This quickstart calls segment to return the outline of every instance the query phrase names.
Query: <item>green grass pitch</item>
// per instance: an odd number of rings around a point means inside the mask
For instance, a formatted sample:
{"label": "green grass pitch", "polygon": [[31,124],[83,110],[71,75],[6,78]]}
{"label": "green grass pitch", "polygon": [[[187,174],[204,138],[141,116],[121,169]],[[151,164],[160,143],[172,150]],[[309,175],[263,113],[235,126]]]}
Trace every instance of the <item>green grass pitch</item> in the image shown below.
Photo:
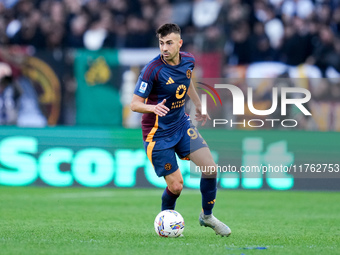
{"label": "green grass pitch", "polygon": [[[295,192],[227,190],[219,190],[214,211],[215,216],[227,223],[232,230],[232,234],[229,238],[216,236],[213,230],[199,226],[198,217],[201,208],[199,190],[184,190],[177,204],[176,210],[182,214],[185,220],[184,238],[162,238],[156,235],[152,224],[160,208],[162,189],[122,189],[106,188],[100,189],[78,188],[16,187],[0,187],[0,254],[158,254],[236,254],[240,255],[257,254],[340,254],[340,193],[332,192]],[[258,247],[265,247],[265,249],[255,249]]]}

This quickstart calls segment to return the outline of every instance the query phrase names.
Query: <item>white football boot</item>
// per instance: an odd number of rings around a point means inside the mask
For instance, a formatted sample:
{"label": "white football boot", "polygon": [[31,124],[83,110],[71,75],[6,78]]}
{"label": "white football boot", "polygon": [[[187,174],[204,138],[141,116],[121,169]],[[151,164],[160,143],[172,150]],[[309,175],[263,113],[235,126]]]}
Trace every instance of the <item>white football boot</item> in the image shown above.
{"label": "white football boot", "polygon": [[216,235],[226,236],[228,237],[231,233],[231,229],[226,225],[211,214],[212,215],[204,215],[204,213],[202,211],[199,216],[199,222],[201,226],[209,227],[213,229],[215,231]]}

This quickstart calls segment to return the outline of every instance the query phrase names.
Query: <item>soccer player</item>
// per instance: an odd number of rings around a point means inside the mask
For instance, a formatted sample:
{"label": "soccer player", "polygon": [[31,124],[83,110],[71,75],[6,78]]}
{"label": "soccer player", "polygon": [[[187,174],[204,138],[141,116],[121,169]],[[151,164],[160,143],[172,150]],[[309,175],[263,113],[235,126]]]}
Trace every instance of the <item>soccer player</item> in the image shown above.
{"label": "soccer player", "polygon": [[131,104],[132,111],[143,113],[142,120],[142,126],[144,145],[147,155],[153,166],[157,175],[165,178],[167,186],[162,196],[162,210],[175,208],[176,201],[183,188],[183,178],[175,157],[175,153],[182,159],[191,159],[196,165],[206,169],[210,166],[211,171],[202,173],[200,184],[200,189],[202,196],[202,211],[199,216],[200,225],[212,228],[216,234],[223,236],[229,236],[231,232],[230,228],[213,216],[212,212],[215,202],[217,188],[216,183],[216,166],[208,146],[195,127],[191,123],[189,116],[184,112],[185,97],[187,93],[196,107],[196,120],[205,124],[209,116],[201,114],[201,103],[194,86],[191,81],[191,77],[195,64],[195,60],[192,54],[180,51],[183,41],[181,37],[181,31],[178,25],[169,23],[163,25],[157,29],[156,33],[159,40],[160,54],[144,67],[138,79]]}

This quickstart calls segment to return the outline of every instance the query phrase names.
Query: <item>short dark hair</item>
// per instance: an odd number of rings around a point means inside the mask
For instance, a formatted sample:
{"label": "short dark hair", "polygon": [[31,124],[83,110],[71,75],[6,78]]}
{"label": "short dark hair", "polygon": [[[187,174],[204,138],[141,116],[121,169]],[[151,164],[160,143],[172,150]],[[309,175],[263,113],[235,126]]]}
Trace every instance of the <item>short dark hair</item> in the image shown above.
{"label": "short dark hair", "polygon": [[177,24],[171,23],[167,23],[159,27],[156,31],[156,35],[158,38],[167,36],[168,35],[172,33],[179,34],[179,35],[181,34],[181,30],[179,26]]}

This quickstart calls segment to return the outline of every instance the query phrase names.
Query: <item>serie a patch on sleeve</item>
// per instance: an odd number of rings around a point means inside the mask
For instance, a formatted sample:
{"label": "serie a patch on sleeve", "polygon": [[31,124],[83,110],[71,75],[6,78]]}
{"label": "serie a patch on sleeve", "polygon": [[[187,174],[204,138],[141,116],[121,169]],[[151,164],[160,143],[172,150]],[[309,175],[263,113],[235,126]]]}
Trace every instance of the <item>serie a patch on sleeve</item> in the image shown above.
{"label": "serie a patch on sleeve", "polygon": [[143,81],[142,80],[140,87],[138,91],[141,93],[145,93],[146,89],[147,89],[148,83],[147,83]]}

